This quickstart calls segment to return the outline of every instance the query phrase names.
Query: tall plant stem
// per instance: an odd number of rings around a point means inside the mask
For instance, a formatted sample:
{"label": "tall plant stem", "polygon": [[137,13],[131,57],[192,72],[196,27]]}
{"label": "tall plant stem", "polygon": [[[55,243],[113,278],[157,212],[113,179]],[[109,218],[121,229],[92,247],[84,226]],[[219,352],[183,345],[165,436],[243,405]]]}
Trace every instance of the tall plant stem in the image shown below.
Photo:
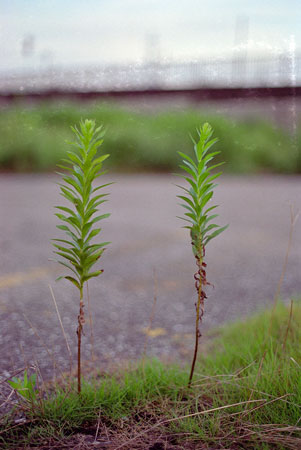
{"label": "tall plant stem", "polygon": [[211,170],[223,164],[222,162],[209,167],[207,164],[221,151],[210,151],[211,147],[217,142],[217,138],[211,139],[213,132],[212,128],[207,122],[197,130],[199,138],[198,143],[193,140],[194,146],[194,158],[182,152],[178,152],[183,159],[183,163],[179,166],[186,174],[179,174],[189,185],[189,187],[178,186],[184,191],[184,195],[178,195],[182,202],[181,205],[185,210],[184,217],[179,217],[186,222],[185,227],[190,230],[192,250],[195,258],[198,269],[194,276],[197,295],[195,329],[195,347],[188,384],[190,389],[197,357],[199,342],[201,335],[199,328],[204,314],[204,302],[207,297],[204,289],[208,284],[206,277],[205,249],[208,243],[226,229],[227,225],[222,227],[214,223],[209,223],[219,215],[210,213],[218,205],[209,205],[213,195],[215,186],[214,181],[222,172],[212,174]]}
{"label": "tall plant stem", "polygon": [[80,293],[80,305],[78,319],[78,326],[77,330],[78,342],[78,356],[77,361],[78,365],[77,369],[78,389],[78,394],[82,393],[81,392],[81,342],[82,332],[84,321],[84,310],[83,293],[83,289],[81,286]]}
{"label": "tall plant stem", "polygon": [[197,260],[197,264],[199,268],[199,269],[198,273],[200,277],[198,281],[197,287],[198,297],[196,307],[196,312],[195,333],[195,346],[193,359],[188,383],[188,388],[190,388],[194,372],[195,366],[198,350],[199,339],[200,335],[199,326],[201,315],[200,316],[201,307],[203,311],[202,299],[203,301],[202,290],[202,273],[201,275],[202,259],[200,258],[198,259]]}

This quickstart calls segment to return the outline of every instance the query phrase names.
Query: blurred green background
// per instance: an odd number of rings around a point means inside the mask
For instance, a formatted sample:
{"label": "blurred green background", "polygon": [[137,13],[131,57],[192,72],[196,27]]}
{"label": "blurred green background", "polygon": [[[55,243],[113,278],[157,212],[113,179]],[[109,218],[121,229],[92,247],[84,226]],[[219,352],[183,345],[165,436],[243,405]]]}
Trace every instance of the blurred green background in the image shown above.
{"label": "blurred green background", "polygon": [[20,104],[0,109],[0,170],[21,172],[53,170],[58,162],[69,148],[65,141],[74,139],[70,127],[79,122],[81,118],[91,118],[96,120],[97,124],[103,124],[107,130],[102,150],[111,154],[107,167],[112,170],[133,172],[142,171],[158,171],[167,172],[176,170],[179,162],[177,150],[192,154],[193,146],[189,134],[196,138],[196,128],[207,120],[213,127],[219,142],[216,147],[221,151],[220,160],[226,161],[223,171],[233,173],[301,173],[301,138],[300,134],[293,138],[286,129],[281,129],[259,117],[237,119],[229,118],[212,113],[201,112],[195,109],[144,112],[103,103],[85,103],[41,103],[29,106]]}

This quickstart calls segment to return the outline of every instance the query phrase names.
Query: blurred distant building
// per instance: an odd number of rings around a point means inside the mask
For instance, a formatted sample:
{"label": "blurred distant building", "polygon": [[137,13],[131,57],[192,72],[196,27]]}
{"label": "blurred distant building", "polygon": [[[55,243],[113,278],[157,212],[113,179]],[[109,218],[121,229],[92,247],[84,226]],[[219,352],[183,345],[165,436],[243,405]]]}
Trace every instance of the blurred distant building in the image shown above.
{"label": "blurred distant building", "polygon": [[[47,64],[38,66],[34,69],[26,68],[8,72],[0,72],[0,92],[34,92],[46,90],[85,91],[127,90],[144,89],[175,89],[225,87],[266,87],[301,86],[301,53],[296,50],[293,56],[291,52],[274,55],[261,55],[253,56],[240,51],[236,52],[232,58],[209,58],[185,62],[162,62],[159,58],[155,57],[158,50],[158,45],[153,43],[149,45],[149,58],[140,64],[96,66],[70,68]],[[27,41],[23,43],[23,52],[30,52],[33,44],[28,37]],[[292,66],[294,71],[292,75]]]}
{"label": "blurred distant building", "polygon": [[23,57],[28,58],[26,57],[31,57],[33,54],[34,53],[35,41],[34,35],[30,34],[26,34],[28,35],[25,35],[22,41],[21,48],[21,53]]}

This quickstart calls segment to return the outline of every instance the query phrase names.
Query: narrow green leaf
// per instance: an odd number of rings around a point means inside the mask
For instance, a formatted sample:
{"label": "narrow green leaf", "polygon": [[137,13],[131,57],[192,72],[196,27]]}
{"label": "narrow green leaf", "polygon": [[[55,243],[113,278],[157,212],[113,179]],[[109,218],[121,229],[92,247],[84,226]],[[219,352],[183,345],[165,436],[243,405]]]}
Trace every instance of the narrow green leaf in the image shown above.
{"label": "narrow green leaf", "polygon": [[215,237],[216,237],[223,232],[223,231],[227,229],[229,225],[227,225],[225,226],[220,228],[214,232],[209,236],[206,239],[204,245],[208,245],[206,244]]}
{"label": "narrow green leaf", "polygon": [[215,138],[211,140],[206,143],[203,148],[203,157],[215,143],[218,142],[219,139],[217,138]]}
{"label": "narrow green leaf", "polygon": [[188,197],[187,196],[177,195],[177,197],[181,199],[187,203],[193,208],[195,207],[195,203]]}
{"label": "narrow green leaf", "polygon": [[84,246],[84,248],[85,252],[89,255],[96,250],[103,248],[111,243],[109,242],[103,242],[105,243],[89,245]]}
{"label": "narrow green leaf", "polygon": [[[66,166],[61,164],[57,164],[57,168],[58,167],[64,170],[71,172],[73,172],[73,168],[71,167]],[[57,172],[55,172],[59,174],[61,173]]]}
{"label": "narrow green leaf", "polygon": [[53,246],[59,250],[65,252],[63,253],[68,253],[75,256],[78,256],[79,254],[78,250],[73,248],[67,248],[57,244],[52,243]]}
{"label": "narrow green leaf", "polygon": [[217,208],[219,205],[214,205],[210,207],[204,212],[204,216],[205,214],[207,217],[208,212],[212,211],[212,210]]}
{"label": "narrow green leaf", "polygon": [[197,167],[195,163],[192,158],[184,153],[183,153],[179,151],[178,152],[178,153],[181,157],[187,161],[197,170]]}
{"label": "narrow green leaf", "polygon": [[208,223],[214,219],[214,218],[218,217],[218,214],[216,214],[209,216],[209,217],[205,215],[201,218],[200,224],[202,227],[202,231],[203,229],[207,224]]}
{"label": "narrow green leaf", "polygon": [[110,213],[105,213],[107,214],[103,214],[94,218],[89,222],[92,224],[93,224],[97,222],[106,218],[110,217]]}
{"label": "narrow green leaf", "polygon": [[72,241],[73,242],[62,239],[52,239],[52,241],[65,243],[68,244],[73,247],[75,245],[77,249],[81,249],[80,248],[76,242]]}
{"label": "narrow green leaf", "polygon": [[180,204],[180,206],[181,206],[185,209],[189,211],[190,213],[194,215],[196,221],[197,217],[197,214],[195,213],[195,209],[186,204]]}
{"label": "narrow green leaf", "polygon": [[181,168],[193,177],[195,181],[197,181],[198,175],[197,173],[188,166],[182,165],[178,166]]}
{"label": "narrow green leaf", "polygon": [[193,221],[190,219],[185,218],[180,216],[175,216],[178,218],[192,224],[193,225],[194,225],[194,221]]}
{"label": "narrow green leaf", "polygon": [[194,213],[193,213],[188,212],[184,213],[184,215],[192,219],[192,222],[193,220],[196,224],[196,219],[197,219]]}
{"label": "narrow green leaf", "polygon": [[92,193],[96,192],[98,190],[111,185],[115,183],[111,182],[109,183],[107,183],[103,185],[101,185],[97,187],[92,190]]}
{"label": "narrow green leaf", "polygon": [[94,272],[89,273],[83,277],[83,281],[88,281],[90,278],[99,276],[102,272],[103,274],[103,270],[99,270]]}
{"label": "narrow green leaf", "polygon": [[102,156],[97,158],[93,161],[92,166],[99,165],[97,164],[104,162],[110,155],[108,154],[106,154]]}
{"label": "narrow green leaf", "polygon": [[70,281],[71,282],[79,289],[81,288],[80,283],[74,278],[70,276],[64,276],[66,277],[62,277]]}
{"label": "narrow green leaf", "polygon": [[87,236],[85,240],[85,244],[87,244],[91,239],[97,235],[98,235],[101,230],[102,229],[96,229],[92,230],[88,236]]}
{"label": "narrow green leaf", "polygon": [[74,152],[68,151],[67,153],[71,161],[77,164],[78,164],[78,165],[82,170],[83,166],[83,160]]}
{"label": "narrow green leaf", "polygon": [[207,163],[211,161],[214,157],[215,156],[221,153],[220,151],[215,151],[217,152],[213,152],[206,155],[203,159],[204,162]]}
{"label": "narrow green leaf", "polygon": [[55,251],[53,252],[60,256],[64,258],[73,264],[76,269],[80,262],[80,261],[74,257],[69,253],[65,253],[61,251]]}
{"label": "narrow green leaf", "polygon": [[82,239],[85,239],[86,235],[88,234],[92,227],[92,223],[90,222],[89,222],[85,224],[82,229]]}
{"label": "narrow green leaf", "polygon": [[79,275],[77,271],[69,264],[64,262],[65,261],[58,260],[57,262],[62,265],[68,268],[69,269],[77,276]]}
{"label": "narrow green leaf", "polygon": [[207,228],[202,231],[202,234],[204,238],[206,234],[210,231],[215,228],[217,228],[220,226],[216,224],[210,224]]}
{"label": "narrow green leaf", "polygon": [[70,185],[74,187],[74,188],[81,197],[82,194],[82,187],[78,180],[76,179],[71,178],[71,177],[66,176],[62,178],[64,179],[63,180]]}
{"label": "narrow green leaf", "polygon": [[71,215],[76,216],[74,212],[74,210],[73,212],[70,208],[62,206],[55,206],[55,208],[60,210],[66,212]]}
{"label": "narrow green leaf", "polygon": [[213,192],[212,191],[208,193],[204,195],[204,196],[201,201],[202,202],[200,204],[202,209],[211,199],[213,195]]}

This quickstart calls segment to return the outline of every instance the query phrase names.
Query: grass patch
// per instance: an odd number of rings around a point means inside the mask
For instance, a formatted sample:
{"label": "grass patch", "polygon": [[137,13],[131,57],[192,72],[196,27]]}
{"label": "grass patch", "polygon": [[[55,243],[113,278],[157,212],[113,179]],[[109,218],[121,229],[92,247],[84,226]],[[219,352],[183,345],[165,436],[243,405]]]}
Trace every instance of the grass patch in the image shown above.
{"label": "grass patch", "polygon": [[173,111],[150,114],[123,109],[107,104],[99,102],[88,104],[67,103],[63,104],[45,103],[26,108],[22,104],[0,110],[0,170],[40,171],[53,169],[57,163],[66,154],[66,145],[63,140],[72,138],[70,124],[78,123],[81,118],[87,117],[104,124],[107,128],[105,144],[105,151],[110,153],[109,169],[132,171],[172,171],[177,169],[179,161],[175,151],[179,150],[191,156],[193,152],[189,134],[194,133],[199,124],[209,121],[220,139],[215,148],[221,152],[216,162],[227,160],[226,171],[234,173],[251,173],[262,172],[301,173],[301,139],[298,135],[296,146],[292,144],[292,140],[289,134],[260,119],[252,118],[236,121],[227,118],[193,110]]}
{"label": "grass patch", "polygon": [[26,410],[27,423],[13,428],[12,416],[3,422],[0,438],[4,447],[11,448],[22,443],[23,448],[30,445],[52,445],[51,448],[71,448],[81,442],[83,448],[91,448],[95,438],[107,448],[150,449],[179,448],[183,449],[204,448],[248,448],[252,449],[287,448],[296,449],[301,444],[300,431],[301,378],[300,369],[301,307],[300,303],[294,303],[291,316],[289,307],[279,304],[274,312],[265,311],[243,322],[235,323],[220,330],[217,338],[211,341],[205,355],[199,359],[192,388],[187,390],[188,368],[177,365],[166,365],[157,360],[146,361],[113,374],[96,374],[83,384],[81,397],[77,395],[75,386],[58,386],[37,405]]}

